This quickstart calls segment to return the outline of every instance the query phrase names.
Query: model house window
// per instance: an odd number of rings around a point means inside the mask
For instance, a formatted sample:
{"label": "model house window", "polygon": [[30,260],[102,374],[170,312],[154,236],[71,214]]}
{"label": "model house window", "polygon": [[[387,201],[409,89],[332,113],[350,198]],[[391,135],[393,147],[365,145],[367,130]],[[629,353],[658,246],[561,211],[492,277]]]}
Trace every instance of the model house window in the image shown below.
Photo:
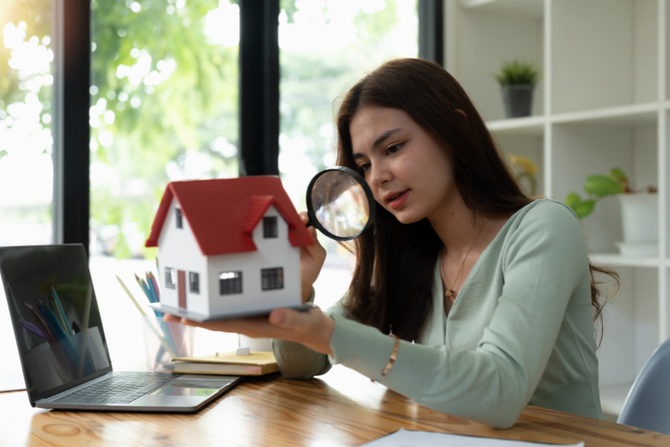
{"label": "model house window", "polygon": [[266,290],[283,289],[283,268],[280,267],[278,268],[262,269],[261,273],[262,275],[262,290]]}
{"label": "model house window", "polygon": [[174,289],[176,288],[177,276],[176,270],[173,268],[166,267],[165,270],[165,284],[166,288]]}
{"label": "model house window", "polygon": [[180,229],[183,228],[183,220],[182,213],[180,209],[176,208],[175,210],[176,220],[176,227]]}
{"label": "model house window", "polygon": [[194,272],[189,272],[189,292],[199,294],[199,274]]}
{"label": "model house window", "polygon": [[238,271],[234,271],[232,272],[224,272],[220,273],[219,277],[220,293],[222,295],[234,294],[238,294],[242,293],[242,272]]}
{"label": "model house window", "polygon": [[277,216],[272,216],[270,217],[263,217],[263,224],[264,238],[278,238],[277,221]]}

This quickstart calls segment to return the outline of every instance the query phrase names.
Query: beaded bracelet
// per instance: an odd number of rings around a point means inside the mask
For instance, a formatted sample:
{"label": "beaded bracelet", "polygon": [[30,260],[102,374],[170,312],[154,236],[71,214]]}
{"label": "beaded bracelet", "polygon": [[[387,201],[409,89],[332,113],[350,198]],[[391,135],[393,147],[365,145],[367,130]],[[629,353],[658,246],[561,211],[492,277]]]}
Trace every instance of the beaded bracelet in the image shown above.
{"label": "beaded bracelet", "polygon": [[394,334],[390,334],[388,335],[394,338],[394,346],[389,360],[382,372],[382,376],[386,376],[391,369],[397,357],[400,341],[398,337]]}

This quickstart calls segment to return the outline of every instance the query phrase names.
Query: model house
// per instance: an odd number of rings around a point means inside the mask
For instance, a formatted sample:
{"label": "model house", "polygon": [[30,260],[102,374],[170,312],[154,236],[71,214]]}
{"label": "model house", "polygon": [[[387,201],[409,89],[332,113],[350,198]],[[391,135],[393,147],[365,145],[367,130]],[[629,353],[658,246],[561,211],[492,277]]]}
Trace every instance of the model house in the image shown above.
{"label": "model house", "polygon": [[251,312],[301,304],[300,275],[300,246],[312,245],[312,240],[277,176],[257,176],[230,179],[179,181],[168,184],[156,215],[146,247],[157,247],[160,276],[161,304],[209,316],[234,312]]}

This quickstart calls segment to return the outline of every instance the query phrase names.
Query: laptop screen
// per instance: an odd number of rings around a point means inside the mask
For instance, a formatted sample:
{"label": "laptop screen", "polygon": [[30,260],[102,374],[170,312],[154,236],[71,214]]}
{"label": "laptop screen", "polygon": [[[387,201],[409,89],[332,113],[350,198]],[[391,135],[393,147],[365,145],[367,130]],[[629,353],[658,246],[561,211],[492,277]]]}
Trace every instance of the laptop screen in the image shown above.
{"label": "laptop screen", "polygon": [[31,402],[57,393],[111,370],[109,354],[98,308],[89,274],[87,254],[82,244],[12,247],[0,247],[0,271],[26,383]]}

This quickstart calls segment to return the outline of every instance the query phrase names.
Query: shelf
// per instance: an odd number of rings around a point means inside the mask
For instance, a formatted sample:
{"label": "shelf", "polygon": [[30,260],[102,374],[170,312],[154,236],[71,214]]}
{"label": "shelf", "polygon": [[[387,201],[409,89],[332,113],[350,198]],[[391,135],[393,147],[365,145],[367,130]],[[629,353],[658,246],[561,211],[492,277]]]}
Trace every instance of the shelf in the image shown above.
{"label": "shelf", "polygon": [[604,386],[600,388],[600,394],[602,410],[606,415],[610,415],[618,417],[621,412],[624,402],[633,383],[627,383],[616,385]]}
{"label": "shelf", "polygon": [[544,116],[532,116],[528,117],[516,118],[492,121],[487,123],[489,130],[498,134],[534,135],[541,136],[544,131],[544,126],[547,120]]}
{"label": "shelf", "polygon": [[659,103],[645,103],[643,104],[635,104],[622,106],[572,112],[557,114],[550,117],[551,122],[556,124],[569,123],[594,123],[617,126],[625,126],[632,127],[656,124],[658,115],[659,107]]}
{"label": "shelf", "polygon": [[[658,112],[660,107],[659,103],[645,103],[614,107],[557,114],[548,117],[542,116],[534,116],[491,121],[487,123],[488,129],[498,134],[536,135],[543,135],[545,122],[550,122],[554,124],[572,124],[591,123],[624,127],[650,126],[657,124]],[[664,106],[670,110],[670,102],[666,102]]]}
{"label": "shelf", "polygon": [[637,267],[659,267],[661,264],[660,258],[656,257],[636,257],[624,256],[612,253],[596,253],[589,256],[590,260],[598,264],[612,266]]}
{"label": "shelf", "polygon": [[543,0],[460,0],[462,7],[467,10],[477,10],[475,11],[496,14],[506,14],[541,19],[544,15],[544,4]]}
{"label": "shelf", "polygon": [[[467,92],[503,153],[528,157],[538,166],[537,185],[539,193],[561,200],[574,190],[582,194],[586,177],[618,167],[627,173],[634,189],[658,184],[658,204],[670,203],[670,190],[667,179],[670,172],[670,59],[666,53],[670,45],[670,8],[666,1],[638,0],[446,0],[445,65]],[[659,254],[642,251],[643,257],[621,256],[615,244],[624,238],[620,203],[612,197],[599,202],[591,217],[582,222],[592,254],[588,258],[596,265],[616,269],[620,276],[620,290],[607,312],[611,313],[599,355],[601,384],[628,384],[602,393],[605,412],[618,414],[629,387],[642,365],[661,340],[670,336],[670,283],[665,280],[670,271],[670,227],[659,230]],[[491,75],[499,70],[503,62],[517,59],[535,61],[542,76],[534,92],[531,116],[506,120],[499,87]],[[659,221],[670,221],[670,207],[659,206]]]}

